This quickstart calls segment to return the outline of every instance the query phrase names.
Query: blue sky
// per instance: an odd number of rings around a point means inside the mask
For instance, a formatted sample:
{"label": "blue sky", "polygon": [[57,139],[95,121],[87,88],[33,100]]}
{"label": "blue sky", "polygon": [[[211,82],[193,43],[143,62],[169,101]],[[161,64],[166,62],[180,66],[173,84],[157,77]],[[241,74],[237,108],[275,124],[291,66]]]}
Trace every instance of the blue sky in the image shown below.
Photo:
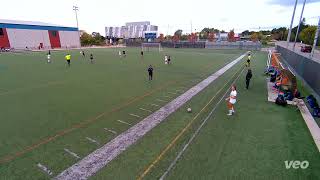
{"label": "blue sky", "polygon": [[[79,27],[89,32],[97,31],[104,35],[104,26],[120,26],[129,21],[143,21],[148,20],[153,24],[159,26],[159,32],[166,34],[171,34],[177,29],[181,29],[188,34],[191,30],[191,21],[193,30],[200,30],[205,27],[213,27],[226,30],[235,29],[236,33],[247,29],[254,30],[283,26],[288,27],[291,19],[293,8],[294,0],[223,0],[204,0],[200,1],[188,0],[121,0],[114,1],[98,0],[57,0],[53,1],[45,0],[0,0],[1,7],[0,18],[6,19],[36,21],[40,21],[69,26],[75,26],[75,16],[72,7],[75,4],[79,6]],[[317,24],[317,16],[320,16],[320,0],[308,0],[305,9],[305,16],[308,23]],[[303,0],[299,0],[299,4],[297,8],[295,24],[298,24],[298,19],[300,15]]]}

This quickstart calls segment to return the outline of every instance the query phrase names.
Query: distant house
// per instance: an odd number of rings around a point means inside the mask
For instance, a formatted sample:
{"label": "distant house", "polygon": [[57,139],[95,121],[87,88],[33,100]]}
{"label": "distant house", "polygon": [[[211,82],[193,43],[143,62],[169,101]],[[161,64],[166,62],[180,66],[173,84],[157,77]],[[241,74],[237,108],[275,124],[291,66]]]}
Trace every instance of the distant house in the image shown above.
{"label": "distant house", "polygon": [[215,36],[218,42],[219,41],[227,41],[228,39],[228,33],[216,33]]}

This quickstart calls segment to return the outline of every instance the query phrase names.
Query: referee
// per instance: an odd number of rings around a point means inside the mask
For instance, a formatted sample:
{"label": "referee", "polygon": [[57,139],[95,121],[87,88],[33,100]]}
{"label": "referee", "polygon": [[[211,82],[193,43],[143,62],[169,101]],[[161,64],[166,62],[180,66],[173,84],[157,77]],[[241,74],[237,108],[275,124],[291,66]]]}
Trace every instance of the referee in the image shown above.
{"label": "referee", "polygon": [[148,71],[149,79],[150,82],[153,78],[153,70],[154,70],[152,66],[153,65],[150,65],[147,71]]}

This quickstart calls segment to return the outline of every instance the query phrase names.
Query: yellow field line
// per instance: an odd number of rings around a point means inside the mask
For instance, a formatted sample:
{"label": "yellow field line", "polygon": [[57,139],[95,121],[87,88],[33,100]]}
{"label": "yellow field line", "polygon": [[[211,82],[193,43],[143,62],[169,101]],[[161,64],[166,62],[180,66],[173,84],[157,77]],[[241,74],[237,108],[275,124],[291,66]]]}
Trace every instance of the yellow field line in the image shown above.
{"label": "yellow field line", "polygon": [[173,147],[183,134],[190,128],[193,123],[203,111],[207,110],[206,109],[217,96],[231,81],[236,75],[241,69],[242,71],[243,66],[241,66],[241,67],[230,79],[222,88],[218,90],[218,91],[208,102],[194,117],[179,133],[170,143],[156,158],[143,172],[140,176],[138,176],[137,180],[142,180],[151,170],[164,156],[168,151],[172,147]]}

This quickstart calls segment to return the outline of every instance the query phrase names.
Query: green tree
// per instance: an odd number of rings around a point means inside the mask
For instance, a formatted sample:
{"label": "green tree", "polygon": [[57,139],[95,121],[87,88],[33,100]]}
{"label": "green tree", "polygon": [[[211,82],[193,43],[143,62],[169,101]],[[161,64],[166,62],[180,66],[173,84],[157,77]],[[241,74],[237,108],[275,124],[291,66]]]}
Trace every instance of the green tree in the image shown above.
{"label": "green tree", "polygon": [[94,40],[92,36],[93,35],[88,34],[87,32],[83,31],[81,34],[80,41],[82,46],[88,46],[93,44]]}
{"label": "green tree", "polygon": [[179,29],[176,31],[175,31],[174,35],[177,36],[181,37],[182,35],[183,30]]}
{"label": "green tree", "polygon": [[[308,27],[304,29],[303,29],[299,35],[299,37],[303,43],[311,45],[313,45],[314,40],[316,31],[317,30],[317,26],[310,26]],[[319,44],[319,41],[316,43]]]}
{"label": "green tree", "polygon": [[187,34],[183,34],[180,36],[180,40],[184,41],[188,40],[188,35]]}
{"label": "green tree", "polygon": [[259,40],[258,37],[259,37],[258,33],[254,33],[250,35],[250,39],[254,42],[255,42]]}
{"label": "green tree", "polygon": [[105,37],[101,36],[100,33],[96,32],[93,32],[92,35],[93,41],[91,45],[104,45],[105,43]]}
{"label": "green tree", "polygon": [[205,29],[204,27],[200,33],[200,39],[208,39],[210,35],[210,34],[214,33],[218,33],[219,31],[219,30],[214,28],[210,28],[206,27]]}
{"label": "green tree", "polygon": [[278,40],[286,40],[287,36],[287,34],[288,32],[286,27],[282,27],[278,28],[275,28],[271,30],[271,34],[273,38],[273,39]]}

